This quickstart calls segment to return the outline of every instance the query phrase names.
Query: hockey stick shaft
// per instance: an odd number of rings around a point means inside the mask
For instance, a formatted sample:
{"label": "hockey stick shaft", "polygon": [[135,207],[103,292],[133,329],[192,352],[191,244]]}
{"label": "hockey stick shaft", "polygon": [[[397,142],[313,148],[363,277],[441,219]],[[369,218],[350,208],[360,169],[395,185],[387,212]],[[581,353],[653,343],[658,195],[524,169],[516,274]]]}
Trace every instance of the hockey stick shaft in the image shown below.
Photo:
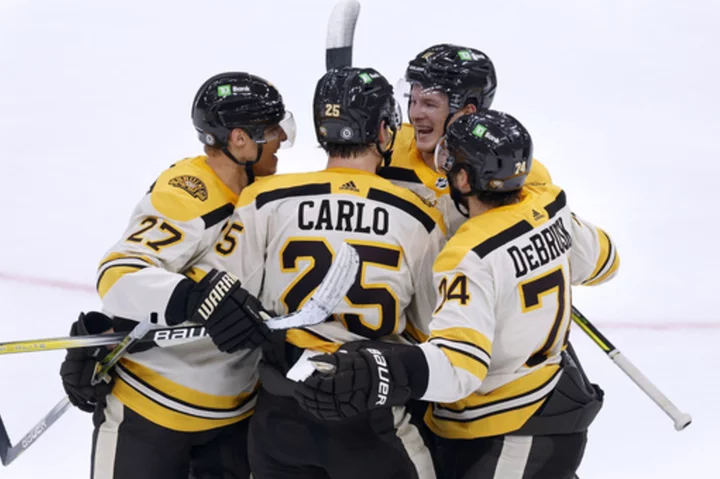
{"label": "hockey stick shaft", "polygon": [[329,19],[327,28],[326,51],[326,69],[328,70],[352,65],[353,41],[354,33],[360,10],[360,3],[355,0],[346,0],[337,3],[333,9]]}
{"label": "hockey stick shaft", "polygon": [[[21,441],[14,445],[10,441],[7,431],[0,416],[0,459],[5,467],[13,462],[16,458],[36,442],[69,408],[71,404],[69,399],[66,395],[62,400],[31,429],[28,433],[24,435]],[[121,358],[126,351],[141,338],[143,338],[152,327],[151,321],[145,321],[140,323],[128,334],[121,340],[119,344],[98,363],[92,381],[95,384],[107,377],[108,372]]]}
{"label": "hockey stick shaft", "polygon": [[675,429],[679,431],[684,429],[693,421],[690,415],[681,411],[631,362],[577,309],[573,305],[572,312],[572,319],[610,358],[628,377],[673,420]]}
{"label": "hockey stick shaft", "polygon": [[[315,325],[325,320],[344,297],[354,282],[359,266],[359,258],[356,249],[344,242],[330,268],[317,290],[305,306],[296,312],[268,319],[265,324],[271,329],[287,329]],[[0,343],[0,355],[22,353],[111,345],[118,344],[126,337],[126,333],[107,333],[94,335],[40,339]],[[175,327],[147,328],[141,337],[135,338],[135,342],[144,343],[153,342],[164,346],[176,341],[187,341],[207,336],[204,326],[182,326]]]}
{"label": "hockey stick shaft", "polygon": [[[344,242],[325,277],[311,298],[303,308],[287,315],[269,319],[266,322],[271,329],[284,329],[315,325],[325,321],[345,296],[355,281],[360,262],[357,250]],[[139,342],[150,340],[161,341],[171,341],[175,339],[193,339],[186,337],[159,337],[154,333],[177,334],[181,328],[186,331],[199,329],[203,333],[192,337],[204,337],[204,327],[177,328],[153,330],[154,324],[149,321],[139,323],[127,336],[119,338],[119,344],[98,363],[92,381],[94,385],[106,378],[109,372],[131,346]],[[0,459],[3,465],[7,466],[26,450],[66,412],[70,405],[67,395],[16,444],[12,445],[1,417],[0,418]],[[59,338],[65,341],[65,347],[68,347],[68,341],[76,338]],[[50,350],[39,348],[32,348],[31,351]],[[107,339],[110,334],[98,335]],[[95,341],[92,346],[104,345]],[[85,347],[89,345],[85,344],[77,347]]]}

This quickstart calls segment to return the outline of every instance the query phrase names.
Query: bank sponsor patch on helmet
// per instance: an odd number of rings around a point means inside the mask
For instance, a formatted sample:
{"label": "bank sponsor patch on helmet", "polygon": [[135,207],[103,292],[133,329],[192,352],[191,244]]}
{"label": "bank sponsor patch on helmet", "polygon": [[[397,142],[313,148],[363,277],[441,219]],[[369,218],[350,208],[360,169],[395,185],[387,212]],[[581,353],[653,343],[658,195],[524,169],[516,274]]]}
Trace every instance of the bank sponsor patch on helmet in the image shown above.
{"label": "bank sponsor patch on helmet", "polygon": [[363,72],[358,75],[363,81],[365,83],[371,83],[373,80],[370,74]]}
{"label": "bank sponsor patch on helmet", "polygon": [[184,190],[192,196],[202,201],[206,201],[208,198],[208,191],[206,186],[202,180],[194,176],[186,175],[179,176],[176,176],[169,180],[169,185]]}
{"label": "bank sponsor patch on helmet", "polygon": [[221,85],[217,87],[217,95],[220,97],[224,97],[228,96],[232,94],[231,86],[229,85]]}
{"label": "bank sponsor patch on helmet", "polygon": [[486,126],[480,125],[476,125],[472,132],[472,134],[479,138],[482,138],[485,134],[487,130]]}

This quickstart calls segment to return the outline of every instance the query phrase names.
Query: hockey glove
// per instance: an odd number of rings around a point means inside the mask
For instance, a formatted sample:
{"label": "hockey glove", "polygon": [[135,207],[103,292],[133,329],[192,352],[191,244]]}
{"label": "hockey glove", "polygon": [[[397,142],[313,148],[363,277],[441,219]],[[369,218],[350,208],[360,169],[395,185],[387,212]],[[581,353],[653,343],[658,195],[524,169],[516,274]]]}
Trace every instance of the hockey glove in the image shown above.
{"label": "hockey glove", "polygon": [[359,341],[367,345],[354,351],[349,351],[345,347],[334,354],[317,356],[310,359],[314,363],[318,371],[297,386],[295,396],[302,408],[322,420],[342,420],[380,408],[406,404],[411,398],[419,397],[424,393],[427,386],[428,368],[424,355],[419,348],[407,345],[381,343],[377,341]]}
{"label": "hockey glove", "polygon": [[174,291],[166,312],[166,321],[173,326],[187,320],[192,322],[203,323],[209,336],[220,351],[233,353],[241,349],[249,349],[257,347],[266,342],[270,335],[270,330],[264,323],[264,319],[269,319],[270,315],[264,310],[258,299],[247,292],[240,284],[238,278],[231,274],[213,269],[197,284],[188,279],[181,282]]}
{"label": "hockey glove", "polygon": [[[112,383],[101,382],[93,387],[91,383],[97,362],[103,359],[110,351],[104,346],[90,348],[80,348],[68,349],[60,370],[63,387],[68,396],[71,403],[83,411],[92,413],[98,404],[112,389]],[[78,320],[71,325],[70,336],[80,336],[108,332],[112,327],[112,320],[100,312],[89,312],[88,314],[80,313]]]}

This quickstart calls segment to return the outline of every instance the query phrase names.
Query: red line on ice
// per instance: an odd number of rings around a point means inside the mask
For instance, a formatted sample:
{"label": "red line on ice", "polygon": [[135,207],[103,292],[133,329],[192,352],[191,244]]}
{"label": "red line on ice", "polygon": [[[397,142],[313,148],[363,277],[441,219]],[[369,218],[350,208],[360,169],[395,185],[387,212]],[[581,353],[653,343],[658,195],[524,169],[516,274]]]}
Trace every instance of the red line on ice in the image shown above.
{"label": "red line on ice", "polygon": [[[597,327],[612,329],[643,330],[664,331],[669,330],[673,331],[688,330],[720,330],[720,322],[665,322],[647,323],[649,322],[596,321]],[[74,291],[92,294],[96,294],[95,288],[91,285],[69,281],[0,272],[0,280],[26,284],[38,287],[45,287],[69,291]]]}

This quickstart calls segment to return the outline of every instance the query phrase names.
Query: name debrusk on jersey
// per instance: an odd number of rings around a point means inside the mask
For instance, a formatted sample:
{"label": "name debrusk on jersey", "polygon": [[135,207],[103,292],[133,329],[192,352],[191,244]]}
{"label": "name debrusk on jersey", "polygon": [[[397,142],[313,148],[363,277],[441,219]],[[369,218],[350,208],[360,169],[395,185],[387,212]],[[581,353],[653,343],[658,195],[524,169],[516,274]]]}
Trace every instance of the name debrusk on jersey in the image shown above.
{"label": "name debrusk on jersey", "polygon": [[560,354],[566,345],[571,319],[570,289],[572,285],[601,283],[613,277],[619,266],[619,257],[611,240],[605,232],[571,213],[562,190],[554,185],[523,187],[519,203],[492,209],[465,222],[439,255],[433,267],[438,301],[430,326],[430,339],[421,345],[430,369],[428,387],[422,399],[434,402],[424,417],[432,430],[443,437],[468,439],[506,434],[519,429],[542,405],[561,377]]}

